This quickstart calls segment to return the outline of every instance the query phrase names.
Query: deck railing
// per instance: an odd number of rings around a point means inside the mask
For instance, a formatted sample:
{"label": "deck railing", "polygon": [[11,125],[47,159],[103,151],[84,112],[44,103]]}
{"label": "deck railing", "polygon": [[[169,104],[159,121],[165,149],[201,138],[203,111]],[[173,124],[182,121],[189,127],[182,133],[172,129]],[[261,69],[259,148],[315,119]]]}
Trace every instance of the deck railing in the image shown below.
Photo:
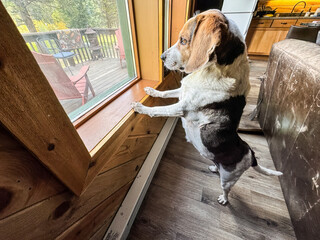
{"label": "deck railing", "polygon": [[[99,44],[101,47],[101,52],[104,58],[119,58],[119,54],[115,47],[117,44],[117,39],[115,33],[116,29],[94,28],[92,29],[97,33],[97,37]],[[43,53],[47,54],[40,45],[37,39],[42,38],[46,38],[45,44],[52,49],[56,49],[59,47],[55,44],[58,40],[57,33],[61,30],[57,30],[53,31],[30,33],[21,34],[26,42],[29,49],[36,52]],[[67,29],[70,30],[79,30],[83,42],[83,46],[79,48],[70,50],[75,53],[74,60],[76,64],[86,62],[94,59],[90,50],[89,49],[89,42],[88,37],[85,33],[86,29]],[[57,52],[51,52],[52,55]]]}

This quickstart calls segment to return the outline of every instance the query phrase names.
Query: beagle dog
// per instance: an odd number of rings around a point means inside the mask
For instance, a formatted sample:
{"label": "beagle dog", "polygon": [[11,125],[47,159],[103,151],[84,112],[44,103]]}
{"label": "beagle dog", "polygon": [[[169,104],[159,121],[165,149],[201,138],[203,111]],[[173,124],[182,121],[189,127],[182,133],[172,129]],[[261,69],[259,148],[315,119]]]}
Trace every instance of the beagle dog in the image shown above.
{"label": "beagle dog", "polygon": [[228,194],[231,188],[245,171],[251,166],[257,171],[266,175],[279,176],[283,173],[262,167],[258,164],[253,150],[239,137],[237,130],[250,87],[249,78],[249,66],[246,51],[246,45],[236,24],[225,16],[218,10],[208,10],[188,20],[181,30],[178,42],[160,56],[165,66],[171,70],[179,70],[189,74],[181,81],[181,88],[162,92],[149,88],[145,88],[145,92],[153,97],[170,98],[179,98],[178,103],[169,106],[147,107],[138,102],[131,103],[136,112],[154,117],[164,116],[169,117],[181,117],[187,141],[191,142],[203,157],[213,161],[214,165],[208,167],[213,172],[219,172],[223,194],[218,197],[218,202],[224,206],[228,201]]}

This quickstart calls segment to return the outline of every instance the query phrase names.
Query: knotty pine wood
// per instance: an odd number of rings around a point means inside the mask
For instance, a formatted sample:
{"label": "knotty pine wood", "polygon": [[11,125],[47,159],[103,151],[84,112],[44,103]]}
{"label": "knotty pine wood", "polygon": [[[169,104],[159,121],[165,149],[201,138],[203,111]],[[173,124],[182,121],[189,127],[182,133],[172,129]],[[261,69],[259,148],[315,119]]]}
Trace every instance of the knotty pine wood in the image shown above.
{"label": "knotty pine wood", "polygon": [[130,136],[141,135],[151,134],[158,133],[160,132],[166,120],[166,118],[162,117],[152,118],[145,115],[137,115],[137,123],[134,127],[133,131],[131,131]]}
{"label": "knotty pine wood", "polygon": [[6,33],[0,35],[0,72],[1,80],[0,82],[1,94],[0,102],[1,106],[0,115],[0,122],[18,139],[47,167],[67,186],[76,194],[80,194],[84,185],[90,160],[90,156],[88,152],[65,112],[60,104],[53,91],[25,43],[14,23],[2,4],[0,2],[0,19],[1,31]]}
{"label": "knotty pine wood", "polygon": [[[75,196],[70,191],[53,196],[30,207],[6,218],[0,221],[0,239],[53,239],[78,221],[88,216],[89,213],[97,206],[123,186],[132,181],[138,172],[144,160],[144,159],[137,158],[118,167],[112,169],[96,177],[91,187],[84,192],[80,198]],[[101,224],[100,222],[96,224]]]}
{"label": "knotty pine wood", "polygon": [[[119,155],[115,150],[110,152],[109,160],[112,165],[98,176],[79,199],[71,193],[40,164],[4,129],[0,130],[0,155],[1,160],[0,165],[1,178],[0,185],[1,200],[10,201],[9,205],[5,206],[1,209],[0,234],[0,239],[5,239],[9,236],[13,239],[28,239],[30,230],[34,228],[38,230],[33,234],[46,236],[46,239],[51,239],[51,231],[58,235],[74,224],[79,220],[84,221],[91,210],[110,196],[111,192],[115,191],[120,187],[121,183],[125,184],[132,180],[130,176],[134,176],[137,166],[131,162],[143,162],[149,149],[144,149],[145,154],[138,156],[141,152],[137,154],[133,151],[141,151],[142,147],[132,148],[130,154],[121,156],[124,161],[112,160],[114,155]],[[151,118],[147,116],[132,114],[132,120],[136,119],[135,123],[123,140],[124,142],[129,135],[131,139],[138,138],[148,138],[154,140],[155,134],[159,133],[166,118]],[[178,87],[179,75],[170,75],[159,87],[160,90],[170,89]],[[173,103],[174,99],[167,99],[162,103],[160,98],[147,98],[144,104],[151,106],[155,104],[157,105]],[[6,191],[2,191],[5,187],[9,187],[13,192],[13,197],[10,199],[11,194]],[[104,234],[101,229],[92,238],[97,234],[100,236]],[[52,216],[57,215],[61,216],[53,220]],[[130,160],[127,156],[138,157]],[[123,149],[120,143],[116,148]],[[16,233],[15,225],[20,229]],[[119,128],[117,134],[122,132]],[[104,230],[108,227],[104,225]],[[149,147],[153,144],[148,143]],[[30,238],[34,237],[31,233]],[[95,222],[98,225],[102,223]],[[2,198],[6,196],[9,198]]]}
{"label": "knotty pine wood", "polygon": [[[67,189],[48,171],[18,142],[11,135],[7,130],[0,126],[0,179],[0,194],[1,198],[4,202],[1,204],[0,219],[29,206],[34,203],[38,202],[65,190]],[[132,135],[139,135],[158,134],[160,131],[165,121],[165,118],[152,118],[142,115],[137,115],[137,122],[133,127]],[[119,161],[119,158],[112,158],[108,166],[111,168],[116,166],[131,159],[126,158]],[[133,150],[130,154],[136,154]],[[149,152],[146,149],[144,153]]]}
{"label": "knotty pine wood", "polygon": [[92,236],[98,231],[100,227],[107,225],[108,226],[111,222],[113,218],[124,198],[132,183],[131,181],[117,191],[88,213],[86,217],[81,219],[77,222],[56,238],[56,240],[61,240],[66,239],[64,240],[79,239],[88,239]]}
{"label": "knotty pine wood", "polygon": [[57,179],[29,152],[0,124],[0,220],[12,214],[29,206],[56,194],[65,191],[66,187]]}
{"label": "knotty pine wood", "polygon": [[[129,235],[128,239],[132,240],[137,239],[141,240],[148,239],[249,239],[295,239],[290,219],[280,186],[279,181],[276,177],[267,177],[256,172],[251,168],[243,175],[230,192],[230,203],[226,206],[222,206],[217,202],[217,198],[222,192],[218,175],[210,172],[207,168],[211,162],[203,158],[191,144],[186,142],[184,131],[179,121],[162,159]],[[242,138],[254,149],[261,165],[274,169],[267,143],[262,135],[241,134]]]}
{"label": "knotty pine wood", "polygon": [[158,135],[156,134],[152,134],[148,135],[128,137],[125,141],[117,151],[117,153],[113,155],[111,161],[107,162],[101,171],[102,172],[106,171],[118,165],[126,162],[130,160],[139,156],[147,154],[151,148],[156,139]]}

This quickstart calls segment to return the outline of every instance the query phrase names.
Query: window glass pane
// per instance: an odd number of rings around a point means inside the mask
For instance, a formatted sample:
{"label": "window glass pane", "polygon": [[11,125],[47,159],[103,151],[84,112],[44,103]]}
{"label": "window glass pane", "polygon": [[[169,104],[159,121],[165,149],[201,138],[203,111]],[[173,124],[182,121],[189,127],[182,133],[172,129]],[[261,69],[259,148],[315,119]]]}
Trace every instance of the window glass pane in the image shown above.
{"label": "window glass pane", "polygon": [[59,100],[69,117],[73,121],[133,80],[136,75],[127,5],[126,0],[1,0],[15,23]]}

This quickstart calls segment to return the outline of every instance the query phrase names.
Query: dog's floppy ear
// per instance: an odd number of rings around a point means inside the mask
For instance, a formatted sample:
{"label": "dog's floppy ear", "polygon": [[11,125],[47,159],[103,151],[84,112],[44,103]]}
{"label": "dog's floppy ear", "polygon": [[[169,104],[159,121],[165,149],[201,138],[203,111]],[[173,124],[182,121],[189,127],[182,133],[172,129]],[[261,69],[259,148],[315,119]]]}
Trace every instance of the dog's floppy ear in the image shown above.
{"label": "dog's floppy ear", "polygon": [[215,47],[219,45],[221,40],[221,27],[226,24],[221,21],[219,17],[211,15],[206,15],[204,16],[197,16],[197,22],[196,26],[194,30],[193,37],[191,43],[191,53],[185,68],[185,72],[189,73],[196,70],[208,62],[210,54],[214,51]]}

